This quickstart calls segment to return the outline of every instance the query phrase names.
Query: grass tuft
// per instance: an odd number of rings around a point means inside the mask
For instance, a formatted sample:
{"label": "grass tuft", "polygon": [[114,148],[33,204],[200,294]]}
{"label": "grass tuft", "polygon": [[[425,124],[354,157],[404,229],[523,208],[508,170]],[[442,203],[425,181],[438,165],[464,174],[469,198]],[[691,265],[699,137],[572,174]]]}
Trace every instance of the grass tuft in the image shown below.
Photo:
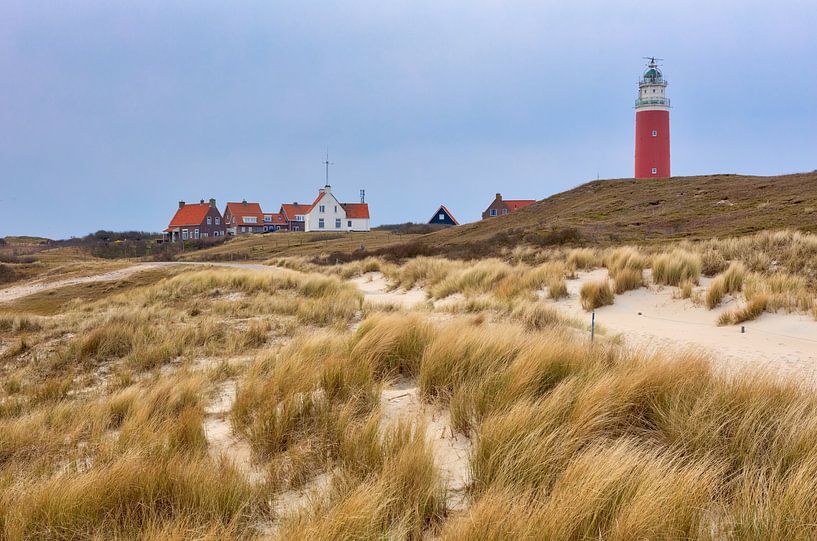
{"label": "grass tuft", "polygon": [[583,284],[580,290],[580,298],[582,307],[587,311],[591,311],[602,306],[613,304],[614,300],[614,293],[607,278],[602,280],[593,282],[587,282]]}

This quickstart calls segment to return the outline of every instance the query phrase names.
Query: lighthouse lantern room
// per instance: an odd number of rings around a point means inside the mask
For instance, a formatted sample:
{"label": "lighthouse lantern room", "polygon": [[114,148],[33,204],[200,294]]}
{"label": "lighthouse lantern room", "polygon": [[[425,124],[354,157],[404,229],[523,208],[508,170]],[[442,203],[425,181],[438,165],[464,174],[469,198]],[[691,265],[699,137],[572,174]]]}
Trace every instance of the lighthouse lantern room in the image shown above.
{"label": "lighthouse lantern room", "polygon": [[667,82],[664,77],[656,62],[657,58],[648,58],[649,62],[639,82],[639,95],[635,103],[636,114],[635,143],[635,178],[659,178],[670,177],[670,134],[669,117],[670,101],[666,95]]}

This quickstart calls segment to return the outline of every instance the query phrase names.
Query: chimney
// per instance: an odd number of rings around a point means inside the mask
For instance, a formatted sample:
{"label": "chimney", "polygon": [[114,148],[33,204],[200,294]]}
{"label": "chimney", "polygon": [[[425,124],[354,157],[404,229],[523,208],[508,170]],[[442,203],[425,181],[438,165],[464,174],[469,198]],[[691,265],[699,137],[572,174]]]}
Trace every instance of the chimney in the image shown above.
{"label": "chimney", "polygon": [[179,205],[179,209],[183,208],[185,206],[185,202],[180,200],[178,204]]}
{"label": "chimney", "polygon": [[326,188],[320,188],[319,190],[319,194],[322,194],[326,192]]}
{"label": "chimney", "polygon": [[294,204],[292,205],[298,205],[298,202],[296,201],[292,203]]}
{"label": "chimney", "polygon": [[502,197],[501,193],[496,193],[495,196],[496,196],[496,200],[501,201],[502,201]]}
{"label": "chimney", "polygon": [[324,188],[320,190],[321,192],[330,193],[331,193],[331,186],[328,184],[326,184]]}
{"label": "chimney", "polygon": [[209,201],[209,206],[215,208],[216,206],[216,199],[214,198],[210,198]]}

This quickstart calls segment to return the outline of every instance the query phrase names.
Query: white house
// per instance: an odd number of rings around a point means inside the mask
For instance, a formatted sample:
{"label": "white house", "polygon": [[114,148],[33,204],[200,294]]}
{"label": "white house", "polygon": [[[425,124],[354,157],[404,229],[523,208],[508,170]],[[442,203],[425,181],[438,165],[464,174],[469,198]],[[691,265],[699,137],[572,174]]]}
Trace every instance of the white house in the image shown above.
{"label": "white house", "polygon": [[320,189],[319,194],[309,209],[303,214],[304,230],[308,231],[319,232],[323,231],[332,232],[370,231],[370,217],[367,203],[341,203],[334,195],[331,190],[331,186],[327,185]]}

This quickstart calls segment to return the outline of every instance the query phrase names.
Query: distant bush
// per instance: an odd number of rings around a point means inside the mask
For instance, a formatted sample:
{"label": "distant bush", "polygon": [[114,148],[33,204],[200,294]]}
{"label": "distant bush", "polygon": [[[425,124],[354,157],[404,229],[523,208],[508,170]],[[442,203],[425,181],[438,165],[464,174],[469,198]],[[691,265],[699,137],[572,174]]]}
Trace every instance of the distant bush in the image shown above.
{"label": "distant bush", "polygon": [[0,263],[0,283],[8,283],[17,280],[17,274],[15,270],[8,264]]}
{"label": "distant bush", "polygon": [[397,234],[428,234],[451,226],[439,224],[427,224],[408,222],[401,224],[385,224],[372,229],[376,231],[388,231]]}
{"label": "distant bush", "polygon": [[581,233],[575,228],[564,228],[564,229],[545,231],[535,231],[524,235],[523,240],[528,243],[539,246],[545,246],[562,245],[572,243],[578,243],[581,239]]}
{"label": "distant bush", "polygon": [[0,254],[0,263],[23,264],[28,264],[36,262],[36,258],[29,256],[23,256],[14,254],[10,254]]}

